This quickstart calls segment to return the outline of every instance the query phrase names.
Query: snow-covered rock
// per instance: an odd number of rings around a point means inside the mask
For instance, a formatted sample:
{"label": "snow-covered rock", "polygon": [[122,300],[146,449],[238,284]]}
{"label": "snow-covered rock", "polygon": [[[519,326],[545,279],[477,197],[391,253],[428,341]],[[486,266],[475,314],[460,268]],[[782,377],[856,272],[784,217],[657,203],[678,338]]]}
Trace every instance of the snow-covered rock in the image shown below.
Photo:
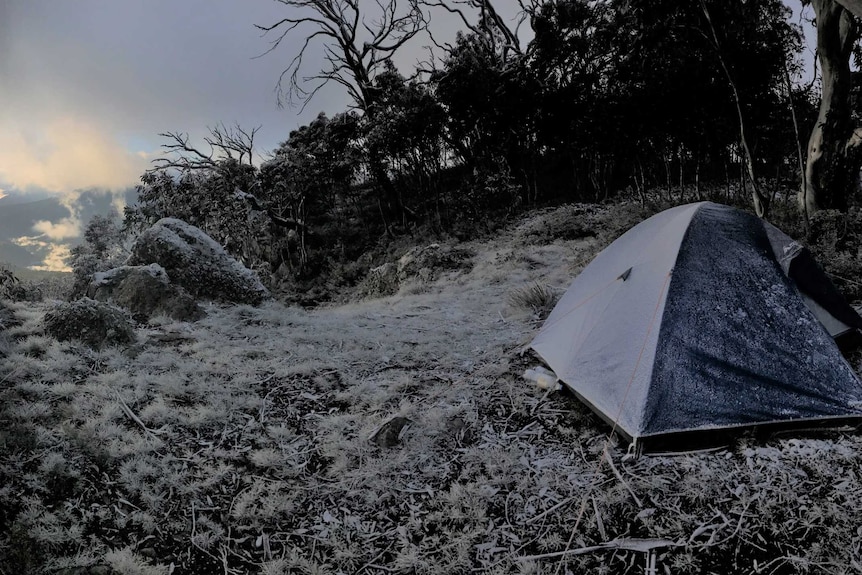
{"label": "snow-covered rock", "polygon": [[254,273],[228,255],[220,245],[198,228],[175,218],[163,218],[141,235],[135,243],[127,265],[138,266],[156,263],[163,267],[172,282],[182,287],[194,297],[232,303],[258,304],[271,296]]}
{"label": "snow-covered rock", "polygon": [[99,302],[86,297],[70,303],[62,302],[46,313],[44,319],[45,331],[51,336],[61,341],[79,340],[96,350],[107,345],[126,345],[135,342],[135,333],[131,322],[120,309],[105,302]]}
{"label": "snow-covered rock", "polygon": [[171,283],[166,271],[161,265],[153,263],[145,266],[123,266],[94,274],[87,290],[87,296],[97,301],[107,301],[126,309],[139,321],[144,321],[155,315],[162,314],[179,321],[193,321],[203,318],[206,314],[191,295],[181,288]]}

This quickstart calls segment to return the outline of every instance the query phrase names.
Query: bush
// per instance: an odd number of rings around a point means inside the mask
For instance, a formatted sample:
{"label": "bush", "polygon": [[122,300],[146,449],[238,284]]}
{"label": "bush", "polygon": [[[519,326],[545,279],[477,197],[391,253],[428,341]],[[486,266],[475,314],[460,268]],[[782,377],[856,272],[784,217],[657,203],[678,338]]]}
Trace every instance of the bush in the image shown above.
{"label": "bush", "polygon": [[33,279],[20,279],[10,270],[0,264],[0,299],[5,299],[13,301],[20,301],[37,302],[46,299],[65,299],[71,291],[71,274],[48,274],[44,277],[37,277]]}
{"label": "bush", "polygon": [[26,290],[19,280],[11,270],[0,264],[0,299],[7,299],[16,301],[24,299]]}
{"label": "bush", "polygon": [[123,264],[128,255],[129,250],[126,244],[128,239],[126,231],[122,227],[118,214],[114,212],[106,216],[94,216],[87,225],[84,233],[85,243],[72,248],[70,263],[74,279],[74,283],[71,290],[71,299],[75,299],[84,295],[94,273],[110,270]]}
{"label": "bush", "polygon": [[855,209],[845,213],[834,210],[825,210],[817,212],[810,218],[808,238],[808,244],[817,261],[847,299],[851,301],[862,301],[862,211]]}
{"label": "bush", "polygon": [[68,298],[72,291],[73,285],[73,275],[69,273],[57,273],[52,275],[36,279],[28,280],[22,282],[24,288],[27,292],[26,301],[63,300]]}

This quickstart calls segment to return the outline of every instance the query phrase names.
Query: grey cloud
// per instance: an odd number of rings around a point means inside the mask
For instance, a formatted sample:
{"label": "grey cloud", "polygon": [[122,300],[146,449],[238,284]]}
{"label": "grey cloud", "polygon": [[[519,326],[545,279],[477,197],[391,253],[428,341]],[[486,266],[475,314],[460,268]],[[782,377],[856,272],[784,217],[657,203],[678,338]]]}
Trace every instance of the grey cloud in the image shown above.
{"label": "grey cloud", "polygon": [[265,51],[269,43],[259,35],[253,24],[272,22],[283,14],[284,7],[275,2],[239,2],[235,0],[142,0],[57,2],[53,0],[7,0],[7,50],[0,63],[6,95],[14,108],[39,118],[53,112],[98,118],[105,128],[117,130],[156,145],[158,131],[179,130],[202,136],[207,125],[238,122],[247,126],[262,125],[261,143],[272,147],[297,125],[311,120],[320,109],[337,110],[346,106],[347,99],[338,89],[327,90],[300,117],[295,110],[278,110],[274,90],[277,78],[293,51],[288,45],[262,58],[253,59]]}

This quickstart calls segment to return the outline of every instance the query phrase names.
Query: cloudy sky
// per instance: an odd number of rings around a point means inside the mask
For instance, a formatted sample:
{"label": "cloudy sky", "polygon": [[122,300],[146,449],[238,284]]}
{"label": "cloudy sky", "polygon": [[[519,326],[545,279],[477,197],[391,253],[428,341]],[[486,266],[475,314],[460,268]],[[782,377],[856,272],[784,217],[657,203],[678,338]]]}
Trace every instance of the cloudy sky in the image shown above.
{"label": "cloudy sky", "polygon": [[253,25],[274,22],[285,10],[279,3],[263,0],[0,0],[0,186],[62,193],[90,186],[115,188],[135,183],[148,164],[148,155],[156,151],[160,143],[157,133],[172,130],[201,135],[209,124],[238,122],[245,127],[261,125],[261,146],[270,147],[285,138],[288,132],[320,110],[339,109],[346,102],[335,90],[324,93],[305,114],[276,107],[275,84],[291,47],[255,60],[269,45]]}
{"label": "cloudy sky", "polygon": [[[237,123],[247,129],[260,126],[255,145],[260,152],[270,151],[294,129],[312,120],[319,112],[336,113],[347,108],[347,95],[336,86],[322,90],[303,112],[297,107],[278,108],[275,88],[279,75],[298,49],[302,36],[287,39],[276,51],[258,58],[269,48],[272,37],[264,37],[254,24],[273,24],[292,10],[273,0],[0,0],[0,197],[24,196],[33,199],[56,197],[69,211],[69,217],[34,222],[31,236],[18,236],[12,241],[19,246],[42,248],[43,255],[52,250],[47,268],[54,268],[86,222],[79,207],[82,190],[97,188],[116,192],[114,204],[121,205],[123,189],[134,185],[160,149],[160,132],[173,131],[186,132],[198,143],[210,125]],[[420,43],[402,55],[400,64],[408,70],[424,53]],[[310,51],[307,71],[319,69],[319,52]],[[456,29],[451,23],[442,22],[445,28]]]}
{"label": "cloudy sky", "polygon": [[[68,219],[37,222],[30,241],[64,241],[77,237],[82,221],[75,207],[82,190],[96,188],[118,191],[135,184],[160,146],[159,132],[172,131],[188,132],[194,141],[205,134],[208,126],[237,123],[246,128],[261,126],[256,142],[259,151],[271,150],[295,128],[310,121],[319,112],[336,113],[348,107],[347,95],[337,86],[322,90],[305,110],[277,106],[275,88],[278,76],[297,50],[301,35],[285,42],[275,51],[257,59],[270,45],[253,25],[274,23],[291,9],[273,0],[0,0],[0,195],[24,192],[33,198],[56,197],[71,210]],[[417,60],[427,57],[420,41],[399,57],[402,70],[407,72]],[[439,13],[433,23],[438,34],[451,36],[459,26],[455,19]],[[513,0],[496,2],[502,11],[516,6]],[[316,70],[312,52],[307,70]]]}

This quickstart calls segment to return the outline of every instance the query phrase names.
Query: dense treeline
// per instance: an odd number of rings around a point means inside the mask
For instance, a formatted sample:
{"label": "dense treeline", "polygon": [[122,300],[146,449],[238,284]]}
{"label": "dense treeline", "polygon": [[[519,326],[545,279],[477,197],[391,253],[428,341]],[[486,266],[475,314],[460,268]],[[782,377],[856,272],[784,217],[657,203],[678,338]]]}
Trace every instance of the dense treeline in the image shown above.
{"label": "dense treeline", "polygon": [[[643,199],[648,189],[678,199],[721,193],[725,199],[750,197],[753,188],[767,201],[783,187],[799,188],[800,155],[815,122],[817,94],[800,80],[801,28],[790,21],[790,10],[779,0],[607,0],[546,0],[525,4],[524,17],[534,33],[526,47],[487,0],[469,0],[479,17],[443,49],[432,70],[404,75],[391,64],[392,52],[381,52],[365,63],[334,35],[330,49],[336,64],[344,47],[340,76],[322,74],[316,77],[341,82],[350,88],[356,106],[332,116],[322,115],[294,132],[258,166],[252,162],[255,131],[218,126],[207,140],[214,152],[204,154],[178,133],[166,134],[168,155],[141,179],[138,204],[124,214],[127,227],[141,229],[166,216],[178,217],[200,227],[274,284],[299,281],[336,268],[344,281],[354,281],[363,272],[359,256],[382,240],[422,230],[460,235],[481,230],[525,207],[565,201],[600,201],[627,193]],[[344,13],[332,15],[339,35],[350,21]],[[423,12],[406,13],[416,34]],[[291,4],[320,7],[315,0],[297,0]]]}

